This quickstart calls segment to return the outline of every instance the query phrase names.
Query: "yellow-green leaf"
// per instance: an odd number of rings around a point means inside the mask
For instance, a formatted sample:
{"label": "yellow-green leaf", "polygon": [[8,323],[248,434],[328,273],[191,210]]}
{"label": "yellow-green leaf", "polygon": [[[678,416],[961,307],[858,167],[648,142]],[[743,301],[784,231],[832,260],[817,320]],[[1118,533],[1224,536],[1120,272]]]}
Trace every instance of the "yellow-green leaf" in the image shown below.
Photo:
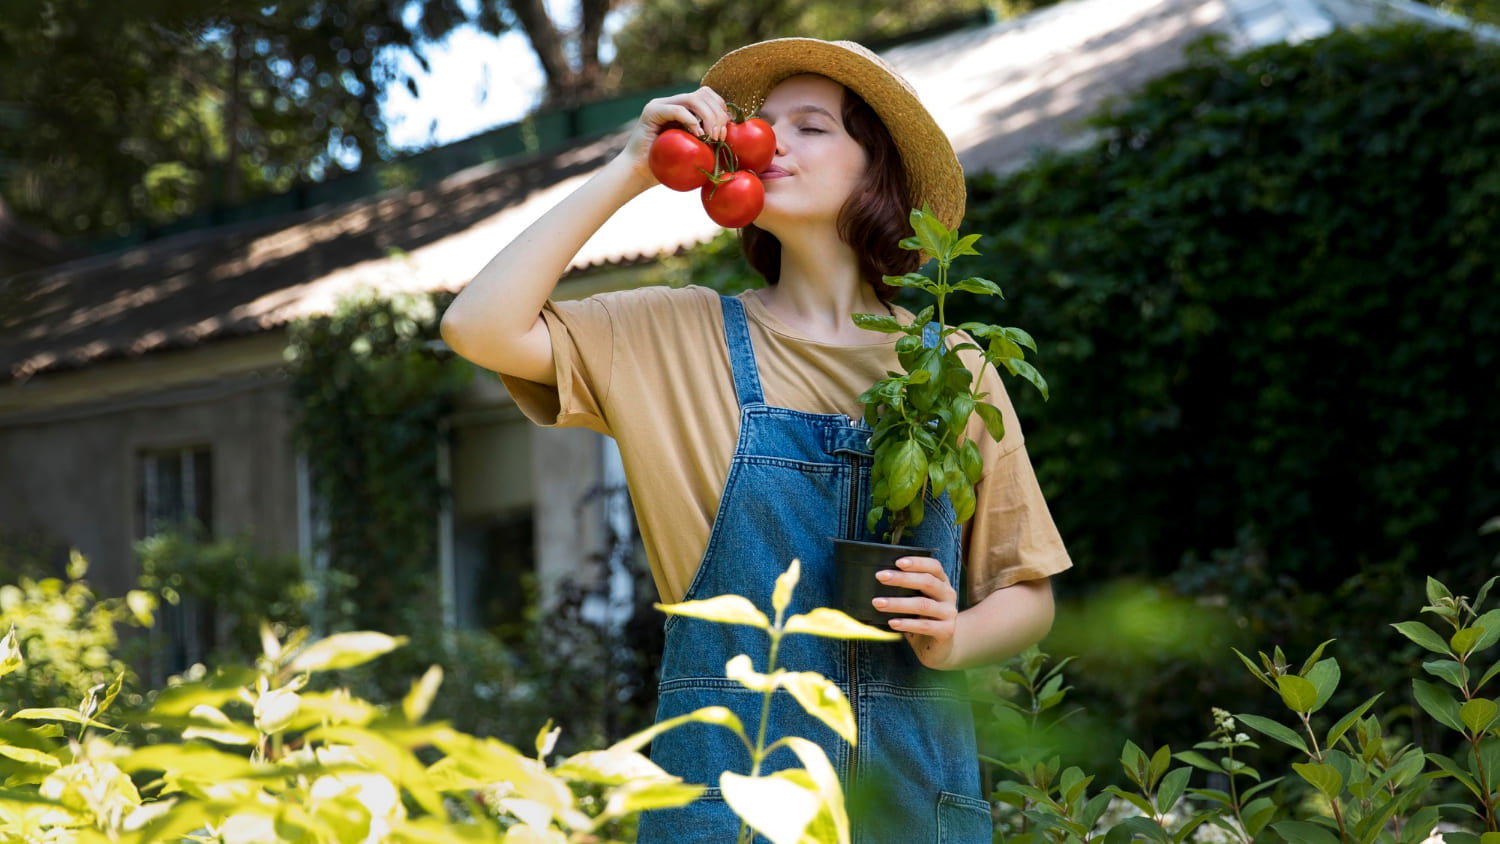
{"label": "yellow-green leaf", "polygon": [[10,716],[12,719],[27,720],[58,721],[84,725],[118,732],[118,729],[107,724],[85,717],[75,710],[57,707],[48,707],[44,708],[33,708],[23,709]]}
{"label": "yellow-green leaf", "polygon": [[740,654],[731,659],[726,665],[726,678],[736,681],[749,690],[757,692],[767,692],[775,689],[786,672],[779,670],[769,675],[756,672],[749,656],[744,654]]}
{"label": "yellow-green leaf", "polygon": [[837,773],[821,747],[810,740],[790,735],[783,740],[798,757],[811,780],[815,786],[823,803],[823,811],[828,813],[836,834],[834,844],[849,844],[850,837],[849,824],[844,797]]}
{"label": "yellow-green leaf", "polygon": [[1460,709],[1460,719],[1473,735],[1481,735],[1494,724],[1497,716],[1497,704],[1492,700],[1481,698],[1475,698],[1464,702]]}
{"label": "yellow-green leaf", "polygon": [[419,722],[427,713],[443,680],[443,668],[439,665],[433,664],[418,681],[414,682],[409,692],[402,701],[403,711],[408,720],[414,723]]}
{"label": "yellow-green leaf", "polygon": [[232,721],[218,708],[205,704],[200,704],[192,709],[189,716],[199,723],[184,728],[182,734],[184,740],[199,738],[230,745],[247,745],[255,743],[259,737],[257,731],[247,725]]}
{"label": "yellow-green leaf", "polygon": [[57,769],[61,764],[57,758],[47,753],[29,748],[0,744],[0,755],[4,756],[24,764],[51,769]]}
{"label": "yellow-green leaf", "polygon": [[619,749],[609,749],[601,751],[585,751],[569,757],[554,769],[555,774],[579,780],[612,786],[618,786],[633,782],[649,782],[678,781],[680,779],[668,773],[639,752]]}
{"label": "yellow-green leaf", "polygon": [[805,711],[822,721],[852,745],[856,743],[856,725],[852,709],[847,699],[836,684],[816,672],[789,672],[780,678],[781,685],[789,691]]}
{"label": "yellow-green leaf", "polygon": [[1305,678],[1294,675],[1282,675],[1275,678],[1283,701],[1292,711],[1302,714],[1312,713],[1317,703],[1318,695],[1317,689],[1313,683]]}
{"label": "yellow-green leaf", "polygon": [[683,783],[674,779],[669,781],[640,781],[627,783],[612,791],[607,798],[604,814],[605,818],[616,818],[642,811],[678,807],[691,803],[701,795],[706,787],[702,785]]}
{"label": "yellow-green leaf", "polygon": [[256,771],[255,765],[241,756],[223,752],[201,744],[174,745],[162,744],[137,748],[119,762],[120,768],[128,772],[153,771],[171,772],[174,776],[209,783],[249,776]]}
{"label": "yellow-green leaf", "polygon": [[747,599],[737,595],[721,595],[710,599],[670,604],[655,604],[656,608],[667,614],[691,617],[722,623],[746,625],[769,630],[770,624],[766,616]]}
{"label": "yellow-green leaf", "polygon": [[1331,800],[1336,799],[1342,789],[1343,783],[1342,775],[1331,765],[1324,763],[1293,763],[1292,767],[1297,774],[1312,785],[1326,797]]}
{"label": "yellow-green leaf", "polygon": [[622,740],[611,746],[610,750],[638,750],[646,745],[656,736],[682,724],[692,722],[716,724],[732,730],[743,739],[748,741],[742,723],[732,711],[723,706],[712,706],[699,709],[687,714],[659,722]]}
{"label": "yellow-green leaf", "polygon": [[721,775],[720,786],[726,802],[748,825],[775,844],[799,844],[803,833],[818,812],[822,802],[818,794],[782,776],[775,775],[753,778],[726,771]]}
{"label": "yellow-green leaf", "polygon": [[405,636],[395,637],[375,631],[356,631],[334,634],[311,645],[303,651],[292,661],[290,669],[295,672],[313,672],[342,669],[360,665],[402,646],[407,640]]}
{"label": "yellow-green leaf", "polygon": [[857,621],[840,611],[828,608],[816,608],[807,613],[794,616],[785,623],[784,630],[785,634],[800,633],[832,638],[889,641],[900,640],[900,634],[890,630],[883,630]]}
{"label": "yellow-green leaf", "polygon": [[0,642],[0,676],[4,676],[20,668],[24,661],[19,646],[14,625],[12,625],[9,631]]}
{"label": "yellow-green leaf", "polygon": [[794,558],[787,570],[777,578],[773,592],[772,603],[773,611],[779,616],[790,604],[794,589],[800,578],[800,560]]}

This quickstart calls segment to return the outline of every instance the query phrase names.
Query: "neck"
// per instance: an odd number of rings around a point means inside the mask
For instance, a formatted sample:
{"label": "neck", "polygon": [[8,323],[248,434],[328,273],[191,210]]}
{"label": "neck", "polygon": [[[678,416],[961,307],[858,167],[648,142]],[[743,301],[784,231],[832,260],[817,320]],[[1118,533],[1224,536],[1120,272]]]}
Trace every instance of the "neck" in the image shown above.
{"label": "neck", "polygon": [[877,335],[854,326],[852,315],[856,313],[889,313],[888,307],[880,301],[873,288],[860,277],[858,263],[854,250],[837,237],[812,239],[806,238],[791,242],[782,239],[781,265],[778,284],[760,291],[761,302],[779,319],[816,340],[853,343],[868,342]]}

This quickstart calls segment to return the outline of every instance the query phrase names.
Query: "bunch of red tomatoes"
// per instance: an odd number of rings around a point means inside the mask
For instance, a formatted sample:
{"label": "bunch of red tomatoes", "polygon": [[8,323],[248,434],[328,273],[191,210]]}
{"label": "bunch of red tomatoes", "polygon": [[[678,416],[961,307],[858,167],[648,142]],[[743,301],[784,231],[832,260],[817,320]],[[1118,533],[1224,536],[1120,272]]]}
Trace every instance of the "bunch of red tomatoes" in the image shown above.
{"label": "bunch of red tomatoes", "polygon": [[680,128],[669,128],[660,133],[649,151],[649,166],[656,178],[669,188],[679,191],[699,190],[704,208],[713,221],[727,228],[740,228],[752,222],[764,207],[764,187],[758,175],[770,165],[775,153],[776,143],[772,128],[765,120],[753,117],[748,119],[737,119],[727,124],[725,141],[705,141]]}

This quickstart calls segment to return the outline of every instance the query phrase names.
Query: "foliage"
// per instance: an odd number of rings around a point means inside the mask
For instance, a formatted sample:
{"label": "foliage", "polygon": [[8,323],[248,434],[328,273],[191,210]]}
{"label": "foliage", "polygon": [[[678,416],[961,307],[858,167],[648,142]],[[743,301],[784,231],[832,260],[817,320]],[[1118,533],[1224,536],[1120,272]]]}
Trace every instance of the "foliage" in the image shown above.
{"label": "foliage", "polygon": [[[1024,357],[1023,346],[1036,351],[1034,340],[1022,329],[972,322],[954,328],[946,322],[946,296],[957,290],[985,296],[1002,296],[1000,288],[988,279],[972,277],[949,283],[951,263],[960,256],[980,254],[974,247],[978,233],[959,237],[925,208],[910,213],[914,236],[901,240],[902,248],[926,253],[936,261],[936,279],[917,272],[883,278],[888,285],[924,291],[935,299],[907,324],[890,315],[854,314],[855,324],[867,330],[903,335],[896,342],[896,353],[903,372],[891,372],[858,397],[865,408],[865,421],[873,428],[872,503],[868,515],[868,530],[873,533],[883,518],[889,517],[889,542],[898,545],[905,528],[920,525],[924,517],[924,497],[949,493],[959,524],[972,517],[975,507],[974,487],[984,470],[980,449],[966,436],[971,415],[978,412],[989,435],[998,441],[1005,435],[1001,410],[983,399],[989,394],[975,391],[985,366],[991,365],[1027,379],[1046,397],[1047,383]],[[952,344],[948,340],[962,330],[987,342],[975,373],[960,354],[967,351],[982,351],[967,334]],[[933,344],[923,342],[934,316],[938,327]]]}
{"label": "foliage", "polygon": [[1418,0],[1418,1],[1435,7],[1443,11],[1465,16],[1477,21],[1492,24],[1500,23],[1500,3],[1495,0]]}
{"label": "foliage", "polygon": [[257,552],[248,536],[203,541],[191,530],[162,531],[136,543],[135,549],[140,565],[140,587],[173,606],[186,599],[200,602],[207,616],[214,620],[212,641],[206,651],[215,665],[254,657],[260,650],[259,624],[267,620],[280,635],[309,623],[308,610],[314,595],[314,585],[305,578],[300,558],[288,555],[268,555]]}
{"label": "foliage", "polygon": [[[444,676],[435,665],[412,684],[398,706],[376,706],[342,690],[315,691],[309,682],[316,676],[363,665],[400,647],[406,640],[374,631],[346,632],[310,643],[304,629],[281,641],[266,625],[260,631],[263,651],[253,668],[231,667],[154,693],[146,710],[123,721],[154,726],[168,739],[133,747],[129,735],[108,723],[121,683],[113,683],[101,698],[91,690],[80,708],[28,707],[10,714],[0,735],[0,771],[10,776],[0,799],[0,837],[67,842],[193,840],[233,843],[278,840],[326,842],[423,841],[594,841],[643,809],[679,806],[693,801],[705,788],[669,775],[638,752],[654,737],[687,722],[718,724],[739,734],[758,762],[749,776],[726,772],[720,782],[726,800],[751,829],[776,842],[848,842],[848,823],[837,775],[820,746],[797,736],[784,736],[767,745],[764,723],[752,744],[743,724],[727,709],[711,706],[656,725],[601,751],[582,751],[549,765],[560,730],[549,723],[536,735],[534,759],[497,740],[477,738],[427,718]],[[822,609],[784,619],[800,570],[795,560],[776,583],[774,622],[737,595],[660,607],[664,612],[762,628],[771,637],[767,673],[755,672],[748,656],[738,656],[726,667],[726,676],[770,697],[778,687],[852,743],[855,739],[853,711],[832,682],[813,673],[788,671],[776,665],[777,645],[786,634],[894,640],[896,634],[861,625],[835,611]],[[802,758],[805,767],[758,776],[759,760],[782,745]],[[13,634],[0,643],[0,677],[25,665]]]}
{"label": "foliage", "polygon": [[329,570],[349,576],[352,584],[333,583],[322,601],[331,630],[345,626],[406,631],[430,624],[430,609],[435,603],[430,565],[437,558],[436,528],[443,492],[437,473],[437,445],[444,434],[441,424],[455,397],[467,383],[472,370],[460,360],[434,358],[425,345],[437,337],[438,305],[430,298],[359,296],[343,301],[332,315],[313,317],[292,325],[287,352],[292,371],[290,389],[295,404],[294,437],[307,460]]}
{"label": "foliage", "polygon": [[75,551],[71,555],[66,579],[21,577],[0,587],[0,630],[9,631],[4,647],[14,652],[6,656],[25,660],[32,668],[22,675],[0,682],[0,712],[14,712],[26,706],[69,707],[94,696],[98,690],[116,682],[135,681],[131,666],[114,655],[120,643],[118,628],[150,626],[157,605],[153,597],[143,590],[133,590],[118,598],[98,598],[83,579],[87,571],[87,560]]}
{"label": "foliage", "polygon": [[415,50],[418,37],[452,24],[435,12],[452,3],[427,1],[415,30],[402,22],[407,3],[388,0],[303,0],[251,6],[214,0],[155,0],[127,3],[100,3],[89,0],[11,0],[0,18],[0,102],[21,130],[0,132],[0,160],[10,160],[0,190],[22,217],[63,236],[122,235],[138,224],[160,224],[217,206],[284,191],[298,183],[322,180],[390,155],[377,101],[386,86],[402,82],[387,48]]}
{"label": "foliage", "polygon": [[916,32],[935,31],[973,21],[985,13],[986,4],[980,0],[941,3],[934,0],[859,0],[855,2],[800,2],[785,0],[748,5],[732,0],[657,0],[637,5],[612,40],[617,51],[609,72],[631,88],[651,88],[701,78],[714,61],[733,49],[772,38],[796,36],[833,40],[850,39],[869,44]]}
{"label": "foliage", "polygon": [[[1095,121],[1096,140],[1083,151],[1048,155],[1005,179],[981,176],[971,181],[969,223],[994,234],[977,270],[1007,289],[1025,289],[1010,316],[1051,339],[1044,365],[1060,396],[1043,409],[1024,396],[1016,403],[1028,427],[1028,447],[1069,550],[1099,578],[1122,572],[1168,574],[1186,558],[1203,560],[1245,537],[1262,552],[1269,577],[1292,576],[1309,592],[1329,591],[1363,568],[1388,563],[1465,577],[1485,554],[1473,527],[1500,507],[1500,356],[1500,216],[1500,51],[1461,32],[1394,27],[1264,48],[1239,56],[1202,45],[1188,66],[1154,81]],[[980,302],[967,315],[983,320],[993,312]]]}
{"label": "foliage", "polygon": [[[1205,826],[1218,828],[1208,840],[1250,843],[1271,832],[1293,844],[1414,844],[1428,838],[1446,811],[1461,827],[1484,832],[1445,831],[1449,844],[1489,844],[1500,839],[1495,814],[1500,758],[1500,722],[1493,699],[1483,696],[1483,688],[1500,674],[1500,661],[1486,665],[1482,654],[1500,641],[1500,610],[1481,611],[1495,577],[1471,601],[1428,578],[1426,612],[1441,619],[1442,633],[1419,621],[1401,622],[1394,629],[1436,655],[1421,668],[1448,686],[1415,678],[1411,697],[1421,712],[1456,735],[1465,751],[1455,759],[1402,740],[1373,709],[1387,692],[1377,693],[1328,724],[1314,719],[1332,699],[1343,675],[1337,660],[1324,656],[1327,641],[1299,663],[1289,661],[1279,646],[1253,660],[1235,651],[1244,667],[1290,712],[1292,727],[1275,718],[1214,708],[1211,736],[1189,750],[1174,753],[1166,744],[1149,753],[1127,740],[1119,761],[1129,788],[1111,785],[1090,794],[1089,786],[1097,779],[1076,766],[1064,767],[1057,737],[1063,722],[1076,713],[1061,711],[1069,690],[1061,673],[1069,659],[1052,666],[1035,647],[1000,672],[1020,693],[996,704],[996,720],[1008,725],[1011,739],[1004,757],[988,759],[1013,775],[997,787],[994,798],[1016,812],[1006,815],[1008,840],[1018,842],[1121,842],[1141,838],[1165,844],[1180,844]],[[1268,778],[1249,761],[1262,748],[1241,726],[1294,750],[1289,775]],[[1467,792],[1467,802],[1435,800],[1434,782],[1455,779]],[[1116,799],[1133,806],[1134,815],[1099,827]],[[1194,776],[1208,778],[1205,787],[1191,787]],[[1397,704],[1396,711],[1413,712],[1411,705]]]}

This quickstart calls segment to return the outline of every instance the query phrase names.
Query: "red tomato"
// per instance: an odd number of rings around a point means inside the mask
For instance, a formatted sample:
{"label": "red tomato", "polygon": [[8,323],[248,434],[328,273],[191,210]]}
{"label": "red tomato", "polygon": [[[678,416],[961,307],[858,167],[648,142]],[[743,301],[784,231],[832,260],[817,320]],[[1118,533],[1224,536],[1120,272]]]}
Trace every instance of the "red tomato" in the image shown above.
{"label": "red tomato", "polygon": [[730,122],[726,128],[726,141],[738,160],[739,169],[747,170],[757,174],[765,170],[771,163],[775,155],[776,142],[773,130],[768,122],[760,118],[752,118],[741,122]]}
{"label": "red tomato", "polygon": [[701,198],[709,217],[715,222],[727,228],[740,228],[752,222],[760,213],[764,205],[764,187],[758,176],[747,170],[738,170],[717,184],[704,185],[701,190]]}
{"label": "red tomato", "polygon": [[661,132],[652,144],[648,156],[649,167],[659,181],[673,190],[687,191],[707,185],[715,168],[715,155],[706,143],[682,129],[670,128]]}

